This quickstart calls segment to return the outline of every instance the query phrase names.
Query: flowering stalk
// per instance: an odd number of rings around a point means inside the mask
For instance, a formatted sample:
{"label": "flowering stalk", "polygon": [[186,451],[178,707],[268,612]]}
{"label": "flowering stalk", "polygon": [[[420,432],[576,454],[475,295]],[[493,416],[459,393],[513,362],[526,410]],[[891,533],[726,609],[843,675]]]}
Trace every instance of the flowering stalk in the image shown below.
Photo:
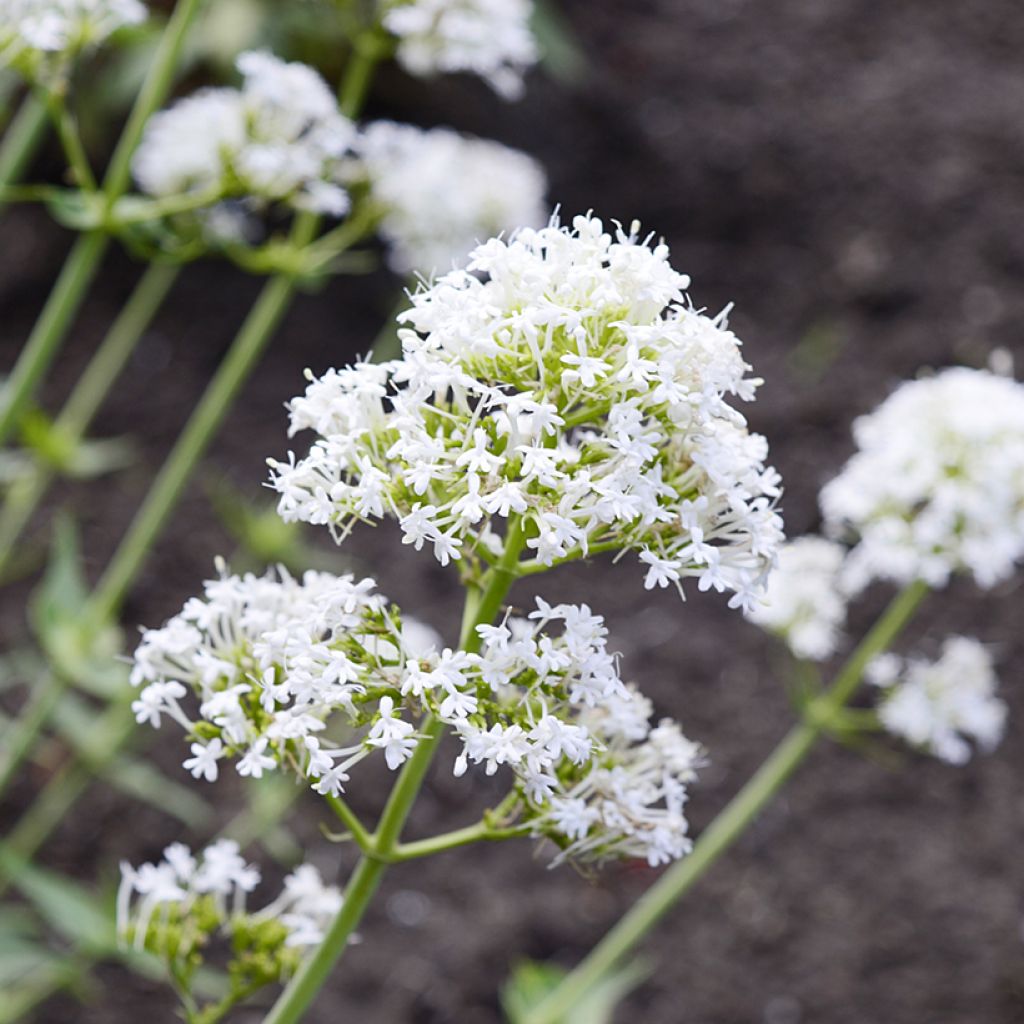
{"label": "flowering stalk", "polygon": [[[47,119],[45,104],[32,92],[26,96],[13,119],[8,126],[0,143],[0,190],[4,189],[18,179],[30,160],[41,138]],[[4,204],[2,191],[0,191],[0,210]]]}
{"label": "flowering stalk", "polygon": [[[154,317],[179,273],[179,267],[165,264],[152,264],[147,268],[125,306],[91,359],[52,428],[60,444],[72,452],[84,435],[107,393]],[[16,542],[57,473],[56,468],[37,463],[25,476],[13,482],[0,509],[0,580],[9,568]]]}
{"label": "flowering stalk", "polygon": [[897,595],[841,669],[832,687],[812,702],[803,721],[793,727],[749,781],[704,831],[690,855],[669,869],[541,1003],[523,1018],[523,1024],[557,1024],[593,987],[631,953],[656,924],[677,903],[759,815],[809,753],[820,736],[835,722],[859,685],[871,660],[888,650],[929,591],[928,585],[919,580],[910,583]]}
{"label": "flowering stalk", "polygon": [[[0,411],[0,444],[7,440],[60,347],[72,318],[80,305],[110,241],[103,228],[97,228],[82,235],[75,243],[41,314],[9,377]],[[110,162],[102,190],[108,213],[128,187],[132,157],[146,122],[169,92],[179,55],[189,28],[203,0],[179,0],[162,36],[151,66]]]}
{"label": "flowering stalk", "polygon": [[[435,718],[424,723],[421,740],[404,766],[386,804],[369,850],[362,856],[345,891],[343,905],[318,949],[302,966],[285,989],[266,1018],[264,1024],[295,1024],[310,1006],[331,971],[343,953],[377,888],[388,862],[396,853],[401,832],[443,733],[444,723]],[[520,520],[511,522],[501,558],[489,572],[482,590],[470,588],[467,593],[459,647],[468,654],[479,650],[482,639],[477,627],[494,621],[517,574],[516,567],[525,542]]]}

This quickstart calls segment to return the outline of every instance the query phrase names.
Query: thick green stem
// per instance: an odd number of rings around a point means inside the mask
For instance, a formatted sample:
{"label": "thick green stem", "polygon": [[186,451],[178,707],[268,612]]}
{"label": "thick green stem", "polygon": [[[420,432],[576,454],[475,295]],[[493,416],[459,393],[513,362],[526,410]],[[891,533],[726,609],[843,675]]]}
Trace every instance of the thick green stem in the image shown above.
{"label": "thick green stem", "polygon": [[96,191],[97,183],[81,140],[77,125],[67,106],[64,96],[58,92],[43,92],[50,118],[57,132],[75,182],[80,188],[92,192]]}
{"label": "thick green stem", "polygon": [[817,699],[818,711],[793,728],[748,782],[703,833],[689,856],[668,870],[618,922],[571,973],[531,1012],[524,1017],[524,1024],[559,1024],[592,988],[630,954],[658,922],[679,901],[758,816],[808,754],[828,723],[828,712],[842,709],[858,687],[869,660],[888,649],[911,617],[928,590],[926,583],[914,582],[897,595],[843,667],[831,689]]}
{"label": "thick green stem", "polygon": [[[110,330],[93,356],[54,425],[55,430],[71,449],[81,440],[105,397],[158,310],[179,272],[179,267],[153,263],[147,269]],[[0,509],[0,579],[7,569],[18,538],[35,511],[57,473],[55,469],[39,463],[27,474],[12,484]]]}
{"label": "thick green stem", "polygon": [[[32,92],[24,98],[16,115],[7,128],[0,143],[0,192],[21,177],[36,151],[47,122],[46,104]],[[0,209],[4,204],[0,198]]]}
{"label": "thick green stem", "polygon": [[[77,311],[98,268],[109,242],[103,230],[95,230],[82,235],[75,243],[41,314],[6,383],[0,411],[0,445],[7,440],[60,348],[71,320]],[[108,212],[125,191],[130,181],[130,162],[147,120],[166,97],[171,85],[177,62],[188,29],[203,0],[179,0],[163,34],[149,71],[111,160],[102,187]]]}
{"label": "thick green stem", "polygon": [[[361,857],[346,889],[343,906],[317,950],[307,959],[285,989],[266,1018],[263,1024],[296,1024],[312,1003],[347,946],[378,886],[389,860],[401,859],[400,835],[443,734],[444,723],[432,717],[424,722],[419,743],[403,767],[387,801],[375,834],[373,851]],[[478,651],[481,642],[476,626],[494,621],[517,574],[515,570],[525,541],[519,518],[510,521],[502,559],[486,575],[482,591],[471,589],[467,594],[467,613],[463,618],[460,648],[469,651]]]}
{"label": "thick green stem", "polygon": [[117,610],[145,560],[154,541],[180,497],[191,472],[222,422],[237,392],[253,368],[286,311],[294,293],[294,283],[287,277],[274,277],[267,282],[221,365],[197,405],[92,595],[89,604],[96,621],[104,621]]}

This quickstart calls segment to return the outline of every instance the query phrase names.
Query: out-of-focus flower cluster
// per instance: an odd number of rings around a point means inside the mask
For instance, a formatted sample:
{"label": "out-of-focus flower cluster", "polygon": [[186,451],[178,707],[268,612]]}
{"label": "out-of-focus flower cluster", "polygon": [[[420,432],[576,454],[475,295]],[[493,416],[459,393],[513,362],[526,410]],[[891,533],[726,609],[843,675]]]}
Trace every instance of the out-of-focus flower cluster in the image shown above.
{"label": "out-of-focus flower cluster", "polygon": [[989,587],[1010,575],[1016,562],[1024,555],[1024,384],[981,370],[954,367],[929,378],[904,383],[872,413],[855,421],[854,434],[858,449],[840,474],[823,489],[820,500],[829,534],[837,538],[853,534],[856,541],[844,571],[846,586],[855,591],[876,577],[904,582],[919,578],[935,586],[944,585],[953,572],[969,572],[980,586]]}
{"label": "out-of-focus flower cluster", "polygon": [[971,740],[986,752],[995,748],[1003,734],[1007,710],[1005,703],[995,695],[998,684],[990,652],[976,639],[955,635],[945,640],[940,657],[935,660],[905,659],[890,653],[879,657],[869,666],[868,679],[883,690],[878,717],[888,731],[941,760],[954,764],[964,764],[971,756]]}
{"label": "out-of-focus flower cluster", "polygon": [[147,18],[147,8],[138,0],[4,0],[0,7],[0,67],[10,66],[29,78],[39,78],[60,72],[77,54],[101,43],[112,34],[123,27],[140,23]]}
{"label": "out-of-focus flower cluster", "polygon": [[398,40],[397,59],[411,74],[421,76],[465,72],[481,77],[505,98],[515,98],[522,94],[524,72],[538,60],[538,49],[529,23],[533,7],[531,0],[380,0],[384,27]]}
{"label": "out-of-focus flower cluster", "polygon": [[266,52],[242,53],[236,64],[243,77],[242,88],[208,88],[182,100],[151,118],[133,161],[133,173],[143,191],[157,198],[194,194],[211,205],[237,199],[241,207],[217,206],[211,222],[214,227],[237,221],[234,232],[243,234],[245,208],[272,202],[285,202],[292,207],[340,217],[350,205],[342,180],[343,160],[355,137],[355,126],[339,112],[334,95],[319,75],[305,64],[284,62]]}
{"label": "out-of-focus flower cluster", "polygon": [[732,605],[755,603],[783,534],[775,507],[780,478],[766,464],[767,442],[749,431],[730,399],[752,400],[757,386],[723,317],[709,318],[687,304],[688,278],[672,269],[666,246],[605,229],[596,217],[577,217],[572,226],[519,231],[510,241],[494,239],[475,249],[466,270],[450,272],[412,297],[413,307],[400,315],[403,358],[330,371],[291,403],[291,431],[312,429],[321,435],[305,458],[272,463],[282,518],[329,525],[341,537],[356,520],[392,516],[400,521],[406,544],[430,544],[441,564],[465,557],[486,562],[500,545],[496,529],[519,523],[538,566],[548,566],[598,550],[633,548],[645,566],[647,587],[677,585],[687,576],[698,577],[700,589],[733,590]]}
{"label": "out-of-focus flower cluster", "polygon": [[540,226],[547,218],[544,200],[547,179],[539,164],[527,155],[495,142],[463,136],[448,128],[425,129],[383,121],[369,124],[361,134],[356,147],[373,201],[381,210],[380,234],[389,247],[389,265],[400,274],[416,272],[426,275],[449,270],[484,239],[518,228]]}
{"label": "out-of-focus flower cluster", "polygon": [[835,652],[839,643],[847,606],[846,597],[839,587],[846,551],[842,546],[819,537],[806,536],[786,543],[780,548],[777,564],[769,577],[764,599],[749,609],[748,618],[763,628],[782,637],[797,657],[813,660],[825,660]]}
{"label": "out-of-focus flower cluster", "polygon": [[[239,774],[257,776],[283,767],[305,776],[319,793],[336,796],[344,790],[353,765],[380,749],[390,769],[397,769],[417,746],[421,721],[429,714],[448,724],[463,743],[454,770],[460,776],[474,763],[490,774],[505,764],[513,771],[522,802],[523,823],[536,835],[552,836],[571,857],[643,856],[655,864],[688,850],[682,806],[701,754],[671,721],[649,726],[650,705],[623,684],[606,644],[603,620],[584,606],[550,606],[540,600],[531,617],[479,628],[480,651],[414,650],[403,638],[396,613],[363,581],[308,572],[301,581],[287,577],[222,577],[207,583],[204,599],[194,599],[162,629],[145,632],[136,656],[132,682],[145,687],[133,705],[137,718],[158,727],[165,716],[180,722],[193,739],[186,766],[195,776],[215,780],[221,758],[236,757]],[[349,745],[335,746],[326,739],[339,724],[347,726]],[[198,699],[200,716],[193,720],[185,710]]]}
{"label": "out-of-focus flower cluster", "polygon": [[247,898],[260,882],[260,871],[241,856],[237,842],[219,839],[196,856],[180,842],[165,848],[162,861],[134,867],[124,862],[117,904],[117,924],[120,941],[150,952],[165,961],[174,979],[187,990],[191,977],[204,960],[204,954],[217,935],[225,936],[232,951],[228,971],[232,988],[245,994],[260,986],[281,981],[295,971],[304,952],[322,942],[324,932],[343,903],[339,888],[325,884],[316,868],[306,863],[285,878],[281,894],[258,912],[246,909]]}

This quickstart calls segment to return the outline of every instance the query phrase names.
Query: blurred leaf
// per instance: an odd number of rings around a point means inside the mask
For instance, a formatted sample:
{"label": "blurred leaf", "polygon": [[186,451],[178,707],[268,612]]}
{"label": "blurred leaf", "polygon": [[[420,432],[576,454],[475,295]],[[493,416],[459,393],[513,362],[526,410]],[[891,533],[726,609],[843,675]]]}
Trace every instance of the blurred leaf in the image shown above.
{"label": "blurred leaf", "polygon": [[532,28],[540,48],[543,65],[555,79],[571,85],[579,85],[591,75],[590,62],[571,25],[552,0],[535,0]]}
{"label": "blurred leaf", "polygon": [[116,788],[127,795],[156,808],[177,819],[192,829],[199,830],[209,826],[214,816],[213,808],[191,788],[173,781],[147,762],[122,756],[104,769],[104,777]]}
{"label": "blurred leaf", "polygon": [[80,440],[52,421],[41,410],[33,410],[22,419],[21,430],[23,441],[38,459],[59,473],[78,479],[92,478],[131,464],[135,457],[134,447],[127,439]]}
{"label": "blurred leaf", "polygon": [[[610,1024],[619,1002],[649,974],[649,969],[640,961],[633,962],[604,976],[557,1024]],[[555,965],[526,960],[519,963],[501,992],[501,1003],[509,1024],[518,1024],[551,994],[568,973]]]}
{"label": "blurred leaf", "polygon": [[811,325],[789,353],[788,361],[794,372],[803,377],[809,383],[815,383],[821,380],[839,357],[846,346],[846,339],[838,325],[829,321],[821,321]]}
{"label": "blurred leaf", "polygon": [[120,632],[113,624],[95,624],[85,610],[88,592],[81,563],[77,529],[70,518],[62,515],[56,522],[50,558],[43,581],[32,597],[30,608],[32,624],[43,649],[57,673],[65,678],[77,681],[104,694],[110,693],[115,684],[111,675],[123,679],[127,669],[115,660],[120,650]]}
{"label": "blurred leaf", "polygon": [[0,864],[22,894],[35,908],[39,914],[56,932],[83,949],[93,953],[111,954],[117,951],[114,918],[103,900],[83,886],[61,875],[35,866],[0,842]]}

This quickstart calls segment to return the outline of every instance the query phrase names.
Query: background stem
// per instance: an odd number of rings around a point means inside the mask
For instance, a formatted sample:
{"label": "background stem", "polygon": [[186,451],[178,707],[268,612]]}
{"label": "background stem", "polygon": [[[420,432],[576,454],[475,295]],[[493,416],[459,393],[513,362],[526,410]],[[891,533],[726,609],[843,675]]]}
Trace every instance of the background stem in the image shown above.
{"label": "background stem", "polygon": [[[83,234],[75,243],[41,314],[9,377],[3,393],[0,411],[0,445],[7,440],[60,348],[71,320],[77,311],[98,268],[110,240],[102,229]],[[129,186],[131,159],[148,119],[167,96],[187,32],[203,0],[179,0],[162,36],[149,71],[123,130],[104,179],[103,192],[108,212]]]}
{"label": "background stem", "polygon": [[831,689],[819,698],[818,712],[794,726],[761,767],[702,834],[691,854],[668,870],[615,925],[589,954],[535,1009],[523,1018],[523,1024],[557,1024],[595,985],[624,959],[748,827],[807,755],[826,726],[828,711],[842,708],[855,691],[869,662],[890,647],[928,591],[927,584],[915,581],[898,594],[842,668]]}
{"label": "background stem", "polygon": [[[54,425],[55,430],[72,448],[81,440],[102,402],[158,310],[179,272],[179,267],[153,263],[147,269],[110,330],[93,356]],[[45,464],[38,464],[23,477],[13,482],[0,508],[0,579],[8,568],[15,543],[57,474],[56,470]]]}
{"label": "background stem", "polygon": [[[0,143],[0,191],[20,178],[35,154],[47,122],[47,113],[45,105],[35,93],[28,93],[22,101],[17,113],[7,128]],[[6,204],[0,194],[0,210]]]}

